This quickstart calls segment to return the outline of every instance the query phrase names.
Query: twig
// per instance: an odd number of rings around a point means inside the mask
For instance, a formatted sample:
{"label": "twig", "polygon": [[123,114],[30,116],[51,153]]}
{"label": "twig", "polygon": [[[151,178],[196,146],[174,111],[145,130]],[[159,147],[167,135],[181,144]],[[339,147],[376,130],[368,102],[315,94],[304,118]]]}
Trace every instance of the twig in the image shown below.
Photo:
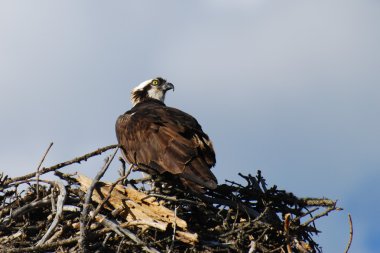
{"label": "twig", "polygon": [[54,198],[54,194],[51,194],[50,197],[51,201],[52,213],[56,213],[57,207],[56,208],[56,203]]}
{"label": "twig", "polygon": [[151,193],[147,196],[150,197],[154,197],[164,199],[170,201],[177,202],[181,202],[196,205],[204,205],[204,203],[186,199],[178,199],[177,197],[173,196],[168,196],[160,194],[152,193]]}
{"label": "twig", "polygon": [[0,238],[0,243],[3,244],[4,244],[13,240],[22,236],[25,233],[21,230],[23,229],[18,230],[16,233],[10,235],[10,236]]}
{"label": "twig", "polygon": [[105,247],[108,240],[112,234],[112,232],[108,232],[110,233],[106,233],[106,235],[102,243],[102,246]]}
{"label": "twig", "polygon": [[207,196],[203,196],[199,195],[199,196],[202,200],[216,204],[226,205],[231,207],[240,209],[242,211],[246,212],[251,216],[255,218],[259,216],[260,214],[260,213],[253,209],[243,204],[229,200],[225,199],[217,198],[212,198]]}
{"label": "twig", "polygon": [[338,211],[343,210],[341,208],[334,206],[333,207],[329,207],[323,212],[315,216],[304,223],[303,222],[302,226],[306,226],[315,221],[315,220],[324,216],[327,216],[329,212],[336,210]]}
{"label": "twig", "polygon": [[63,207],[63,211],[70,212],[80,212],[81,210],[79,207],[71,205],[64,205]]}
{"label": "twig", "polygon": [[147,175],[147,176],[140,178],[128,180],[128,183],[133,184],[143,183],[148,181],[152,180],[153,177],[151,175]]}
{"label": "twig", "polygon": [[[20,180],[22,181],[13,182],[10,186],[8,185],[10,187],[17,187],[23,184],[29,184],[29,183],[37,181],[37,179],[33,178],[28,178],[30,179]],[[54,182],[52,181],[41,179],[39,179],[39,183],[43,183],[50,184],[52,186],[54,186]]]}
{"label": "twig", "polygon": [[250,241],[251,240],[250,242],[249,249],[248,253],[255,253],[257,248],[257,244],[253,237],[254,236],[249,236]]}
{"label": "twig", "polygon": [[[126,172],[125,171],[124,169],[124,179],[126,179],[130,174],[131,173],[134,166],[135,165],[131,164]],[[125,162],[123,159],[124,163],[124,168],[125,166]],[[122,183],[123,185],[123,182]]]}
{"label": "twig", "polygon": [[67,193],[65,187],[62,182],[58,181],[56,183],[60,191],[60,194],[57,199],[57,203],[56,205],[57,207],[57,211],[53,221],[46,233],[36,245],[36,246],[40,246],[45,243],[47,239],[51,236],[54,230],[58,224],[60,218],[61,218],[63,210],[63,206],[66,198]]}
{"label": "twig", "polygon": [[29,247],[12,249],[2,249],[4,253],[17,253],[34,252],[38,252],[45,251],[49,250],[54,249],[60,246],[65,246],[75,244],[79,239],[79,237],[75,237],[73,238],[65,239],[52,243],[45,244],[37,246],[33,246]]}
{"label": "twig", "polygon": [[119,253],[121,249],[121,245],[122,245],[125,239],[123,238],[120,242],[118,246],[117,251],[116,253]]}
{"label": "twig", "polygon": [[83,252],[87,252],[86,232],[88,224],[87,225],[88,219],[87,215],[88,215],[89,204],[91,200],[92,194],[96,185],[96,184],[103,176],[114,158],[119,148],[117,148],[111,157],[107,159],[104,165],[100,171],[98,172],[87,191],[84,199],[83,208],[80,218],[80,241],[79,241],[82,253]]}
{"label": "twig", "polygon": [[350,214],[348,214],[350,228],[350,232],[349,241],[344,252],[344,253],[348,253],[349,250],[351,246],[353,238],[353,226],[352,219]]}
{"label": "twig", "polygon": [[[126,163],[124,159],[122,158],[124,157],[119,157],[119,161],[120,161],[122,166],[121,167],[119,170],[119,173],[120,177],[121,177],[125,176],[126,172]],[[131,164],[130,168],[132,166]]]}
{"label": "twig", "polygon": [[41,166],[45,159],[49,151],[53,144],[53,142],[51,142],[48,147],[45,153],[40,161],[40,162],[37,168],[36,177],[36,199],[39,199],[39,180],[40,172],[39,174],[40,170],[39,172]]}
{"label": "twig", "polygon": [[[65,162],[57,164],[53,166],[46,168],[45,167],[40,171],[40,175],[62,168],[75,163],[79,163],[84,160],[86,160],[91,157],[99,155],[108,150],[113,149],[118,147],[118,145],[110,145],[105,147],[104,147],[92,152],[88,153],[84,155]],[[22,176],[9,179],[5,182],[4,182],[3,186],[6,186],[17,181],[29,179],[36,176],[37,172],[34,172],[29,174]]]}
{"label": "twig", "polygon": [[306,212],[293,219],[293,223],[296,223],[297,222],[304,217],[308,215],[313,215],[311,214],[319,209],[317,206],[316,208],[314,208],[310,210],[309,210]]}
{"label": "twig", "polygon": [[303,204],[307,206],[327,206],[331,207],[332,206],[336,206],[336,201],[330,200],[331,199],[327,199],[321,198],[323,199],[317,198],[300,198],[299,200],[299,204]]}
{"label": "twig", "polygon": [[32,210],[32,209],[49,205],[51,202],[49,197],[45,197],[44,199],[38,201],[32,202],[21,207],[12,212],[11,218],[14,218],[23,214],[27,212]]}
{"label": "twig", "polygon": [[[126,236],[138,245],[141,245],[143,250],[150,253],[159,253],[159,251],[152,247],[150,247],[146,246],[144,242],[137,237],[137,236],[127,229],[121,227],[121,226],[114,222],[108,219],[104,215],[98,214],[97,216],[100,223],[106,227],[110,228],[119,235],[123,237]],[[92,213],[91,211],[90,214]]]}
{"label": "twig", "polygon": [[145,220],[130,220],[132,221],[125,222],[120,224],[121,227],[125,228],[135,226],[139,226],[143,225],[148,226],[150,227],[159,229],[163,231],[167,229],[166,228],[167,226],[165,224],[159,223],[155,221]]}
{"label": "twig", "polygon": [[[0,206],[0,217],[1,215],[2,214],[7,213],[13,208],[15,208],[15,206],[18,206],[20,201],[27,202],[29,202],[36,199],[32,196],[34,195],[27,195],[17,200],[19,201],[15,201],[7,205]],[[16,183],[18,184],[13,184],[12,187],[16,187],[22,184],[27,184],[31,182],[36,181],[36,179],[29,179],[22,181]],[[54,186],[54,182],[52,181],[40,179],[40,183],[44,183],[49,184],[52,186]],[[30,203],[34,203],[36,202],[32,202]]]}
{"label": "twig", "polygon": [[290,213],[286,213],[288,214],[285,214],[284,225],[284,230],[286,238],[286,245],[287,251],[288,253],[292,253],[292,251],[291,246],[289,241],[290,239],[289,232],[290,222],[290,218],[291,214]]}
{"label": "twig", "polygon": [[[222,238],[233,234],[243,230],[251,225],[250,221],[249,223],[248,221],[246,224],[241,227],[230,231],[220,235],[218,236]],[[271,209],[268,207],[266,207],[262,213],[256,218],[251,222],[254,223],[258,221],[267,214],[267,212]],[[259,241],[258,239],[257,241]]]}
{"label": "twig", "polygon": [[173,230],[172,240],[170,248],[168,252],[169,252],[169,253],[173,251],[174,247],[175,240],[176,230],[176,225],[177,211],[178,207],[176,204],[174,211],[174,215]]}
{"label": "twig", "polygon": [[52,242],[56,240],[63,234],[64,230],[62,227],[59,230],[51,236],[45,243],[46,244],[52,243]]}

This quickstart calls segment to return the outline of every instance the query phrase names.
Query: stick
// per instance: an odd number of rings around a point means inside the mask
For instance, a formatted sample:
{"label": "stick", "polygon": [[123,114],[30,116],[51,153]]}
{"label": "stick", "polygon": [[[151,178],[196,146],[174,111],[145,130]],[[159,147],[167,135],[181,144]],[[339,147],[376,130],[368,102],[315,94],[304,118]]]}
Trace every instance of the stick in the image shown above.
{"label": "stick", "polygon": [[49,151],[53,144],[53,142],[51,142],[42,158],[37,168],[36,177],[36,199],[39,199],[39,180],[40,172],[39,174],[40,170],[39,172],[41,166],[45,159]]}
{"label": "stick", "polygon": [[327,216],[329,212],[336,210],[338,211],[343,210],[341,208],[333,206],[334,207],[329,207],[323,212],[315,216],[304,223],[303,222],[302,226],[306,226],[315,221],[315,220],[324,216]]}
{"label": "stick", "polygon": [[68,212],[79,212],[82,210],[78,207],[73,205],[64,205],[63,207],[63,211]]}
{"label": "stick", "polygon": [[344,253],[348,253],[349,250],[351,246],[353,238],[353,228],[352,219],[350,214],[348,214],[350,228],[350,232],[349,241],[344,252]]}
{"label": "stick", "polygon": [[[25,203],[26,203],[30,202],[30,203],[29,204],[33,203],[37,203],[39,201],[33,202],[32,202],[34,198],[32,195],[26,195],[18,200],[18,201],[14,201],[6,205],[4,202],[2,207],[1,205],[0,208],[0,216],[5,213],[12,211],[10,210],[16,208],[16,206],[19,206],[19,201],[22,201]],[[21,184],[28,183],[34,181],[36,181],[36,179],[28,179],[28,180],[17,182],[18,183],[11,186],[16,187]],[[53,181],[45,180],[41,180],[40,178],[40,183],[43,183],[41,182],[54,186],[54,182]],[[44,200],[46,199],[45,197]]]}
{"label": "stick", "polygon": [[12,213],[11,217],[14,218],[23,214],[29,211],[30,211],[35,208],[49,205],[51,202],[49,196],[43,199],[38,201],[32,202],[23,206],[12,212]]}
{"label": "stick", "polygon": [[[110,145],[105,147],[104,147],[92,152],[88,153],[84,155],[65,162],[57,164],[47,168],[44,167],[40,172],[40,175],[43,174],[62,168],[75,163],[79,163],[84,160],[86,161],[88,158],[99,155],[108,150],[113,149],[118,147],[118,145]],[[9,179],[5,182],[4,181],[3,187],[4,187],[10,184],[18,181],[23,180],[29,179],[36,176],[37,172],[34,172],[29,174],[22,176]]]}
{"label": "stick", "polygon": [[174,247],[175,240],[176,228],[176,223],[177,211],[178,207],[176,204],[174,211],[174,215],[173,230],[172,240],[170,248],[169,253],[173,251]]}
{"label": "stick", "polygon": [[[120,177],[125,176],[126,172],[126,164],[125,160],[121,157],[119,157],[119,161],[120,161],[122,166],[121,167],[119,170],[119,173]],[[132,166],[131,164],[130,168]]]}
{"label": "stick", "polygon": [[117,153],[119,148],[117,148],[111,157],[112,158],[108,158],[105,163],[101,170],[98,172],[87,191],[85,197],[83,205],[83,209],[80,218],[80,238],[81,238],[79,242],[80,246],[82,252],[87,252],[86,232],[88,224],[88,214],[89,204],[91,200],[92,194],[95,188],[96,184],[103,176]]}
{"label": "stick", "polygon": [[65,230],[61,227],[62,228],[59,228],[57,232],[52,235],[45,243],[46,244],[52,243],[53,242],[57,240],[58,239],[59,241],[59,237],[62,236],[62,235],[64,231]]}
{"label": "stick", "polygon": [[163,199],[175,202],[181,202],[196,205],[204,205],[204,203],[202,202],[197,202],[192,200],[184,199],[179,199],[175,196],[168,196],[160,194],[152,193],[151,193],[147,196],[150,197],[154,197]]}
{"label": "stick", "polygon": [[60,246],[65,246],[75,244],[79,239],[79,237],[73,237],[75,238],[64,239],[53,243],[43,244],[45,245],[27,247],[23,248],[9,249],[1,249],[6,253],[17,253],[34,252],[38,252],[50,250],[56,248]]}
{"label": "stick", "polygon": [[237,202],[231,201],[227,199],[216,198],[212,198],[207,196],[200,196],[199,194],[199,196],[202,200],[216,204],[226,205],[227,206],[239,209],[242,211],[246,212],[251,216],[254,218],[258,217],[260,214],[260,213],[253,209],[243,204]]}
{"label": "stick", "polygon": [[336,206],[336,201],[330,200],[331,199],[317,198],[300,198],[299,200],[299,204],[303,204],[307,206]]}
{"label": "stick", "polygon": [[20,228],[20,230],[13,234],[9,235],[10,236],[0,238],[0,242],[1,244],[5,244],[14,240],[15,239],[16,239],[24,235],[24,230],[23,232]]}
{"label": "stick", "polygon": [[285,214],[284,227],[284,231],[287,238],[286,237],[287,242],[286,245],[287,251],[288,253],[292,253],[291,244],[290,246],[289,238],[290,240],[289,232],[290,222],[290,218],[291,214],[290,213],[286,213],[288,214]]}
{"label": "stick", "polygon": [[[159,251],[152,247],[150,247],[146,246],[144,242],[137,237],[137,236],[127,229],[123,228],[116,223],[108,219],[104,215],[98,214],[97,217],[99,222],[106,227],[111,228],[114,232],[123,237],[126,236],[129,238],[138,245],[141,245],[143,250],[149,253],[159,253]],[[89,213],[92,214],[92,212]]]}
{"label": "stick", "polygon": [[58,197],[56,207],[57,205],[57,211],[53,221],[46,233],[42,238],[36,245],[36,246],[40,246],[45,243],[47,239],[49,239],[52,234],[54,230],[57,226],[60,218],[61,218],[63,210],[63,206],[66,198],[67,193],[65,187],[62,182],[58,181],[56,183],[60,191],[60,195]]}
{"label": "stick", "polygon": [[250,243],[249,248],[250,246],[248,253],[255,253],[256,251],[257,245],[255,241],[253,239]]}
{"label": "stick", "polygon": [[[239,228],[232,230],[218,236],[221,238],[228,236],[241,231],[245,229],[247,227],[251,226],[251,223],[249,222],[248,221],[245,225]],[[267,212],[271,209],[268,207],[266,207],[262,213],[256,218],[251,222],[254,223],[258,221],[267,214]],[[260,238],[256,240],[259,241]]]}

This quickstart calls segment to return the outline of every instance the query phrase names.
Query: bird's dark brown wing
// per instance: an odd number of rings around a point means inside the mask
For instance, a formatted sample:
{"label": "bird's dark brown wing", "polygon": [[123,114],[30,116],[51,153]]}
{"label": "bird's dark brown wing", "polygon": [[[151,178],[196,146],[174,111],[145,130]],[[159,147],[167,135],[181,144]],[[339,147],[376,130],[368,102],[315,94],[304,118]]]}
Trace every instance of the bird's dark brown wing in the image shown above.
{"label": "bird's dark brown wing", "polygon": [[217,187],[217,181],[210,168],[215,165],[215,155],[212,144],[207,135],[203,132],[201,127],[193,117],[177,109],[168,107],[160,103],[146,102],[137,105],[131,110],[119,117],[116,123],[116,131],[118,140],[124,151],[127,160],[131,163],[157,171],[159,173],[169,172],[180,177],[184,184],[196,191],[200,191],[195,186],[197,185],[213,189]]}

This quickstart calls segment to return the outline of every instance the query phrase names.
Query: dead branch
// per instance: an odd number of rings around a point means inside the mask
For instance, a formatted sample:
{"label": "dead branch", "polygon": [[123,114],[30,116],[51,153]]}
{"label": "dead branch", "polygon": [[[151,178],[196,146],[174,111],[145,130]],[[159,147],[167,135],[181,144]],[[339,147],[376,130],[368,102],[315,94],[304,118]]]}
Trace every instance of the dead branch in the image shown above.
{"label": "dead branch", "polygon": [[58,197],[56,207],[57,205],[57,209],[55,217],[51,225],[45,234],[36,245],[36,246],[40,246],[44,244],[45,243],[47,239],[49,239],[52,234],[57,226],[60,219],[62,215],[63,210],[63,206],[66,198],[67,193],[65,187],[62,182],[58,181],[57,180],[56,184],[60,191],[60,195]]}
{"label": "dead branch", "polygon": [[313,222],[317,219],[322,218],[320,217],[327,216],[330,212],[334,211],[338,211],[342,210],[341,208],[334,206],[330,207],[329,207],[325,209],[325,211],[313,217],[304,223],[303,222],[302,226],[306,226]]}
{"label": "dead branch", "polygon": [[121,227],[121,226],[114,222],[108,219],[104,216],[98,213],[97,217],[99,222],[105,226],[110,228],[119,235],[123,237],[126,236],[138,245],[141,246],[144,251],[151,253],[159,253],[159,251],[151,247],[146,246],[144,242],[137,237],[137,236],[127,229]]}
{"label": "dead branch", "polygon": [[16,253],[35,252],[42,252],[48,250],[55,249],[61,246],[67,246],[72,245],[77,243],[79,239],[79,237],[75,237],[73,238],[65,239],[55,242],[41,245],[37,246],[28,247],[20,248],[9,249],[3,248],[2,249],[4,253]]}
{"label": "dead branch", "polygon": [[[80,163],[81,161],[85,161],[90,158],[101,154],[104,152],[118,147],[118,145],[110,145],[105,147],[104,147],[92,152],[86,154],[68,161],[61,163],[59,163],[55,165],[50,167],[44,168],[39,172],[39,175],[41,175],[67,166],[76,163]],[[35,172],[19,177],[11,178],[7,180],[3,183],[3,186],[6,186],[14,182],[20,181],[32,178],[36,176],[37,172]]]}
{"label": "dead branch", "polygon": [[80,232],[81,238],[80,243],[81,249],[83,252],[87,252],[86,232],[89,220],[88,215],[88,211],[92,194],[95,188],[96,183],[102,178],[109,166],[113,160],[118,150],[118,148],[117,148],[111,157],[111,158],[106,159],[105,164],[95,177],[86,193],[82,211],[80,219]]}
{"label": "dead branch", "polygon": [[15,218],[29,211],[31,211],[35,209],[36,208],[38,208],[49,205],[51,203],[49,198],[45,198],[43,199],[38,201],[32,202],[12,212],[11,217],[14,218]]}
{"label": "dead branch", "polygon": [[352,219],[350,214],[348,214],[350,229],[349,237],[349,241],[344,252],[344,253],[348,253],[349,250],[351,246],[353,238],[353,226]]}

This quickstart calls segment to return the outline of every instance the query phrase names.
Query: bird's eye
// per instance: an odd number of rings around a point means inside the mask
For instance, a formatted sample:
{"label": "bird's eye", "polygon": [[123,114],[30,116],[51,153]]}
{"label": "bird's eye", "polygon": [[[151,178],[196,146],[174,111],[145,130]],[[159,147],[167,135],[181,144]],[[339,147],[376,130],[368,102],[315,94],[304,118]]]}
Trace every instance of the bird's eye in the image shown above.
{"label": "bird's eye", "polygon": [[152,85],[153,85],[155,86],[159,84],[159,81],[156,79],[152,81]]}

